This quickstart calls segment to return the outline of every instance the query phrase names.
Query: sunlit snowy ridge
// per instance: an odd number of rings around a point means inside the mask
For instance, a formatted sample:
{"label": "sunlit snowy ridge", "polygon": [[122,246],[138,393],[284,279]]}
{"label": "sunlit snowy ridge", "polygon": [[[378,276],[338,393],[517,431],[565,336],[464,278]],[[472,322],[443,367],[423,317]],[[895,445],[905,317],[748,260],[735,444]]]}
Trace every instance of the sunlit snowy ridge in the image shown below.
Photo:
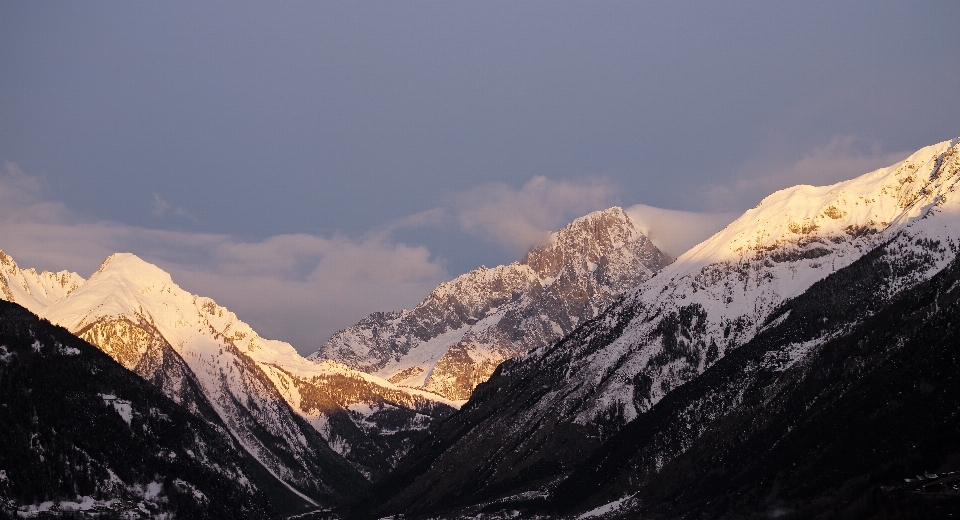
{"label": "sunlit snowy ridge", "polygon": [[[749,341],[779,304],[806,291],[813,283],[846,266],[881,244],[891,242],[887,247],[906,260],[922,255],[923,265],[909,277],[914,282],[934,274],[954,258],[960,238],[960,196],[955,192],[960,175],[960,156],[957,139],[920,149],[902,162],[829,187],[797,186],[774,193],[722,230],[684,254],[649,281],[630,291],[621,307],[632,307],[633,317],[617,339],[596,353],[576,347],[574,370],[598,389],[597,399],[579,412],[578,421],[589,421],[612,410],[621,410],[627,422],[675,387],[694,376],[732,349]],[[638,374],[643,374],[643,388],[637,389]],[[538,355],[551,356],[546,349]]]}
{"label": "sunlit snowy ridge", "polygon": [[[388,470],[417,437],[396,432],[398,413],[409,431],[425,435],[433,421],[452,412],[455,404],[426,392],[395,386],[388,381],[330,362],[317,363],[301,357],[289,343],[262,338],[237,316],[208,298],[192,295],[175,284],[169,274],[127,252],[109,256],[87,282],[73,273],[37,274],[31,270],[20,270],[9,256],[4,256],[6,270],[5,299],[26,303],[43,317],[70,330],[94,344],[129,369],[160,386],[172,399],[199,414],[202,406],[195,401],[206,399],[243,447],[295,493],[308,498],[312,490],[322,491],[327,472],[317,462],[317,453],[332,448],[368,478]],[[190,393],[192,380],[199,384],[201,396]],[[380,424],[384,417],[390,417],[390,426]],[[43,283],[54,278],[58,283]],[[377,445],[370,437],[381,439]]]}

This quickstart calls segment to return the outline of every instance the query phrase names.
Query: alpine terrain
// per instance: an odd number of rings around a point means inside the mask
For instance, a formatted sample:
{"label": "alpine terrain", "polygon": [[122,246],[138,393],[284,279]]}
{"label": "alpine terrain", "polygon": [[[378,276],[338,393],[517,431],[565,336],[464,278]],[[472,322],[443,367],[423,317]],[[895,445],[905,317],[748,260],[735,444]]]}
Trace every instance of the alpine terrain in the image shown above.
{"label": "alpine terrain", "polygon": [[525,510],[530,514],[666,518],[799,513],[844,506],[870,508],[887,499],[904,504],[920,494],[880,496],[879,482],[928,479],[943,488],[941,472],[958,465],[956,393],[957,253],[960,248],[960,141],[954,140],[923,148],[902,162],[832,186],[798,186],[778,192],[620,298],[598,316],[559,340],[504,363],[434,435],[410,452],[391,475],[379,483],[355,514],[473,514],[479,512]]}
{"label": "alpine terrain", "polygon": [[60,327],[53,326],[17,304],[0,301],[0,439],[0,517],[101,516],[131,518],[276,518],[280,516],[266,496],[256,464],[220,427],[185,411],[139,377],[123,368],[102,352]]}
{"label": "alpine terrain", "polygon": [[267,518],[297,514],[329,517],[372,518],[938,518],[960,508],[960,138],[921,149],[899,163],[827,187],[797,186],[774,193],[722,230],[671,262],[618,207],[580,217],[513,265],[477,269],[439,286],[413,310],[374,314],[335,335],[308,360],[286,343],[264,339],[227,309],[178,287],[167,273],[129,253],[113,254],[87,281],[74,273],[36,273],[0,252],[0,324],[0,511],[7,515],[109,514],[126,516]]}
{"label": "alpine terrain", "polygon": [[405,387],[421,388],[453,400],[467,400],[478,383],[486,381],[500,363],[556,341],[602,311],[622,292],[648,279],[672,260],[655,247],[621,208],[615,207],[578,218],[561,230],[550,235],[546,244],[533,249],[519,262],[490,269],[482,267],[440,285],[422,302],[412,310],[371,314],[356,325],[337,333],[309,358],[317,360],[331,359],[355,369],[380,376]]}
{"label": "alpine terrain", "polygon": [[74,274],[37,275],[31,270],[20,270],[9,256],[4,255],[10,280],[27,282],[3,291],[12,301],[43,302],[36,287],[56,297],[56,292],[32,280],[62,279],[70,281],[61,298],[38,310],[42,317],[62,326],[103,350],[119,363],[153,384],[177,403],[213,424],[218,424],[280,484],[282,500],[314,506],[335,504],[384,474],[403,453],[429,432],[436,422],[454,411],[453,404],[426,392],[395,386],[388,382],[331,362],[316,363],[300,357],[290,344],[261,338],[246,324],[211,300],[182,291],[164,271],[130,254],[112,254],[86,282]]}

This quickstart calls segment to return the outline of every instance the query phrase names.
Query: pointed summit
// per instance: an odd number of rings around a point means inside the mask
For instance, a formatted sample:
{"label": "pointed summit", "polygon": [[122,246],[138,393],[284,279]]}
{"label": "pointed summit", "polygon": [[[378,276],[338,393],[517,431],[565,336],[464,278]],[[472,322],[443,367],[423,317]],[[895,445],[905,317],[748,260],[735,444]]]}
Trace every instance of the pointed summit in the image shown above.
{"label": "pointed summit", "polygon": [[[309,502],[325,501],[352,493],[366,478],[374,478],[386,472],[410,447],[412,442],[428,434],[433,424],[454,411],[452,403],[420,390],[398,388],[385,380],[332,363],[315,363],[302,358],[289,343],[263,338],[236,315],[209,298],[194,295],[178,286],[166,271],[130,253],[118,253],[108,257],[86,283],[68,296],[43,310],[42,316],[84,338],[200,416],[212,412],[238,441],[292,493]],[[403,430],[404,434],[383,439],[383,430]]]}
{"label": "pointed summit", "polygon": [[476,386],[487,379],[500,362],[557,340],[584,321],[596,315],[620,293],[651,277],[671,261],[670,257],[657,249],[620,207],[614,207],[580,217],[559,231],[551,233],[547,243],[534,248],[520,262],[492,268],[482,267],[440,285],[412,311],[372,314],[356,325],[336,333],[311,359],[332,359],[402,385],[423,388],[450,399],[466,400]]}
{"label": "pointed summit", "polygon": [[146,261],[132,253],[115,253],[109,256],[103,261],[98,269],[91,277],[113,276],[123,278],[140,285],[148,285],[156,283],[173,284],[172,278],[168,273],[157,266]]}
{"label": "pointed summit", "polygon": [[[526,254],[520,263],[529,266],[543,278],[554,278],[565,268],[588,272],[602,258],[627,244],[642,238],[646,238],[629,216],[619,207],[613,207],[608,209],[594,212],[576,219],[559,231],[551,233],[548,243],[534,248]],[[667,255],[658,251],[662,258],[655,259],[651,258],[650,262],[662,266],[673,260]],[[650,254],[655,254],[652,248]]]}
{"label": "pointed summit", "polygon": [[104,316],[124,316],[136,321],[142,318],[152,322],[176,322],[175,314],[181,313],[185,305],[192,304],[194,297],[175,284],[169,274],[158,267],[130,253],[116,253],[106,258],[96,272],[79,288],[67,298],[57,302],[42,311],[42,315],[51,321],[73,330],[81,328]]}

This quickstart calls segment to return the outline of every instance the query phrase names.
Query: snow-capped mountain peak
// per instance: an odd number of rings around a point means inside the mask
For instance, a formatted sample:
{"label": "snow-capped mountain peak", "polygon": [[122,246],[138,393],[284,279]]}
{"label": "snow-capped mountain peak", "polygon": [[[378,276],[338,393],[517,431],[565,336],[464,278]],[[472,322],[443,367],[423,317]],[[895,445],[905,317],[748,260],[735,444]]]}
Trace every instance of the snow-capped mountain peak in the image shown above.
{"label": "snow-capped mountain peak", "polygon": [[[914,220],[922,217],[936,204],[942,204],[946,193],[952,190],[956,182],[956,142],[946,141],[917,151],[902,162],[832,185],[819,187],[799,185],[773,193],[722,230],[682,255],[659,276],[669,293],[676,289],[685,306],[694,300],[709,308],[728,300],[714,315],[724,315],[732,319],[741,314],[751,314],[757,324],[776,304],[803,292],[814,282],[856,260],[861,254]],[[742,269],[746,277],[738,290],[728,283],[721,289],[714,284],[729,269]],[[664,298],[663,291],[640,289],[637,296],[649,304]],[[754,309],[729,308],[736,300]],[[721,292],[702,291],[712,286]],[[749,297],[736,297],[737,290],[744,295]]]}
{"label": "snow-capped mountain peak", "polygon": [[317,363],[306,360],[289,343],[261,338],[249,325],[210,298],[194,295],[178,286],[167,272],[129,252],[110,255],[93,275],[53,303],[35,306],[41,316],[68,329],[98,347],[126,367],[162,389],[171,398],[202,417],[211,408],[241,446],[294,494],[309,502],[344,492],[340,483],[330,481],[351,472],[371,478],[381,475],[419,438],[430,432],[433,422],[453,412],[456,404],[420,390],[399,388],[385,380],[332,363]]}
{"label": "snow-capped mountain peak", "polygon": [[520,262],[488,268],[481,267],[440,285],[413,310],[394,313],[373,313],[356,325],[335,334],[311,359],[333,359],[356,369],[381,376],[402,385],[423,388],[451,399],[465,400],[477,384],[487,379],[500,362],[556,340],[599,312],[621,292],[650,277],[672,259],[658,250],[621,208],[614,207],[578,218],[561,230],[551,233],[546,243],[530,250]]}
{"label": "snow-capped mountain peak", "polygon": [[859,234],[871,234],[887,228],[897,220],[917,217],[924,208],[915,204],[922,196],[947,187],[940,185],[942,161],[947,160],[941,156],[955,146],[951,140],[920,149],[900,163],[870,172],[853,179],[826,186],[798,185],[778,191],[770,195],[718,233],[681,256],[674,269],[679,269],[698,264],[733,260],[749,253],[812,243],[815,239],[825,237],[854,237]]}

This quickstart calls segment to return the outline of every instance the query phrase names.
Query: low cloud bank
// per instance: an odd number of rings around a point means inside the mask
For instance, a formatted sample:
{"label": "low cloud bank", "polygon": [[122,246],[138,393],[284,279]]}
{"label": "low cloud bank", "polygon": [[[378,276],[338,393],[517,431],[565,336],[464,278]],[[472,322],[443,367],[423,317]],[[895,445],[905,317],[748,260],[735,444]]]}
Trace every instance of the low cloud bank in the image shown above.
{"label": "low cloud bank", "polygon": [[290,341],[301,353],[311,353],[334,332],[357,321],[371,311],[398,309],[415,305],[439,283],[451,277],[427,248],[393,243],[381,232],[355,239],[335,236],[329,238],[303,234],[278,235],[259,242],[244,242],[227,235],[156,230],[113,222],[85,219],[61,203],[42,200],[41,181],[22,172],[16,164],[6,162],[0,176],[0,247],[24,267],[52,270],[72,270],[87,278],[108,255],[127,250],[166,270],[183,289],[212,298],[233,311],[265,337]]}
{"label": "low cloud bank", "polygon": [[[537,175],[518,189],[502,183],[488,183],[446,197],[438,207],[391,222],[360,237],[284,234],[253,242],[222,234],[158,230],[87,218],[57,201],[44,200],[42,179],[26,174],[14,163],[6,162],[0,170],[0,247],[25,267],[53,270],[71,270],[88,277],[111,253],[130,251],[168,271],[185,290],[212,298],[235,312],[265,337],[286,340],[304,354],[313,352],[331,335],[374,311],[416,306],[437,284],[454,277],[428,248],[400,243],[393,236],[402,229],[444,228],[490,242],[519,257],[576,217],[617,204],[618,188],[606,178],[596,178],[579,181],[556,181]],[[706,204],[722,208],[748,207],[773,191],[801,183],[832,184],[899,161],[906,153],[884,153],[853,138],[843,136],[787,165],[770,160],[757,160],[745,165],[740,176],[727,186],[714,186],[706,191]],[[742,212],[698,213],[665,209],[639,204],[625,210],[659,248],[675,258],[727,225]],[[157,194],[148,209],[155,215],[190,216]]]}

